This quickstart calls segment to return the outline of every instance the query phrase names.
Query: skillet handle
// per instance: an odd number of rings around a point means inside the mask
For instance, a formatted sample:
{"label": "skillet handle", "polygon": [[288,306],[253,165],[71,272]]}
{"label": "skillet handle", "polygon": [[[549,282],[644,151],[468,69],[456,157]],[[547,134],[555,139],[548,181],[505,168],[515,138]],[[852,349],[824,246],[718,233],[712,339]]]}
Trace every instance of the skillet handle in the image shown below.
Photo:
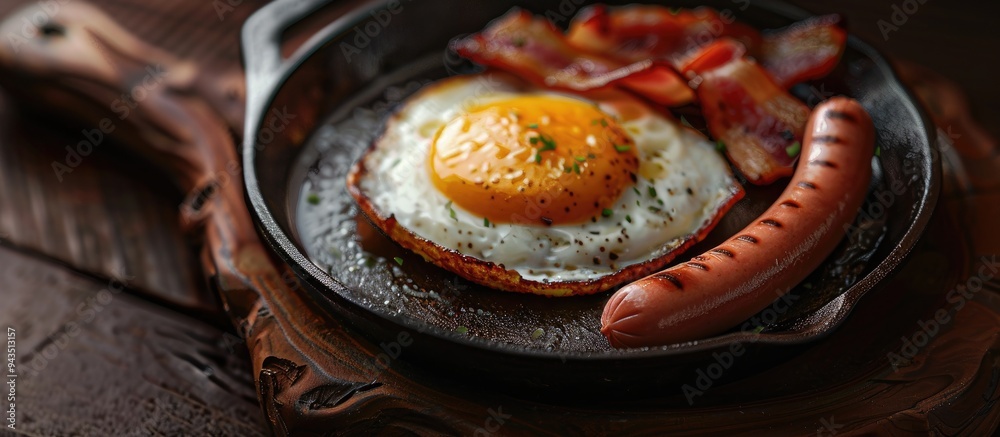
{"label": "skillet handle", "polygon": [[244,133],[244,147],[254,147],[253,140],[267,109],[267,101],[284,77],[297,67],[310,53],[296,48],[315,46],[306,41],[313,39],[322,39],[329,28],[336,26],[342,21],[360,20],[359,6],[369,3],[379,3],[385,0],[275,0],[259,9],[244,23],[241,33],[242,52],[245,70],[247,94]]}

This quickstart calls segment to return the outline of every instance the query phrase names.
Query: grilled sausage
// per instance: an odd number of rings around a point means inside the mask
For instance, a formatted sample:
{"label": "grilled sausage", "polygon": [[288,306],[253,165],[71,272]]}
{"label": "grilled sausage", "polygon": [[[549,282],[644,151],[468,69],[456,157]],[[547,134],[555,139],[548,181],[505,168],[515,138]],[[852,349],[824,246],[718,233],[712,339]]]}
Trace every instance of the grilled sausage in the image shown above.
{"label": "grilled sausage", "polygon": [[835,98],[818,105],[810,116],[799,161],[792,180],[776,202],[754,222],[719,246],[686,262],[634,282],[617,291],[605,306],[602,316],[602,331],[614,347],[656,346],[700,339],[726,331],[760,311],[801,281],[827,257],[842,239],[845,227],[856,215],[864,199],[871,176],[871,160],[874,144],[874,128],[870,117],[858,102],[845,98]]}

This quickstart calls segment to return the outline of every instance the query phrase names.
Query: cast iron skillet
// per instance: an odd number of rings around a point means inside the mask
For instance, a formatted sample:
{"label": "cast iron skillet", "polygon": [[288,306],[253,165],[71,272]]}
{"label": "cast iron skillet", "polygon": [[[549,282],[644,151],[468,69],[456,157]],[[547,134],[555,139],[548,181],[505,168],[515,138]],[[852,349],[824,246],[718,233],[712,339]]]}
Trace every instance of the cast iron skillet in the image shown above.
{"label": "cast iron skillet", "polygon": [[[408,1],[366,0],[344,1],[277,1],[253,15],[243,29],[243,47],[248,80],[244,154],[245,182],[254,217],[266,241],[306,284],[303,291],[330,314],[330,323],[346,322],[387,350],[445,372],[457,372],[510,387],[578,389],[583,385],[593,393],[673,390],[696,377],[695,371],[728,352],[741,358],[721,380],[767,366],[834,330],[877,284],[895,271],[918,239],[931,214],[937,196],[940,171],[927,120],[880,54],[852,36],[842,63],[831,76],[815,84],[801,85],[792,91],[811,104],[836,93],[857,97],[872,115],[877,127],[880,158],[873,159],[872,192],[855,225],[859,230],[787,299],[727,334],[694,342],[647,349],[613,350],[599,334],[599,314],[609,294],[559,299],[496,292],[464,281],[400,249],[361,218],[343,186],[346,170],[381,129],[381,122],[401,100],[427,82],[476,69],[445,51],[449,39],[476,31],[515,5],[566,23],[584,1],[572,0],[477,2],[442,0]],[[761,28],[777,28],[808,16],[804,11],[773,1],[758,0],[751,3],[727,1],[698,2],[732,13],[740,20]],[[783,187],[750,188],[748,198],[738,204],[709,238],[680,259],[699,254],[743,227],[771,204]],[[282,40],[295,34],[321,11],[335,18],[285,58]],[[900,184],[906,188],[901,194],[890,194]],[[697,6],[680,0],[671,6]]]}

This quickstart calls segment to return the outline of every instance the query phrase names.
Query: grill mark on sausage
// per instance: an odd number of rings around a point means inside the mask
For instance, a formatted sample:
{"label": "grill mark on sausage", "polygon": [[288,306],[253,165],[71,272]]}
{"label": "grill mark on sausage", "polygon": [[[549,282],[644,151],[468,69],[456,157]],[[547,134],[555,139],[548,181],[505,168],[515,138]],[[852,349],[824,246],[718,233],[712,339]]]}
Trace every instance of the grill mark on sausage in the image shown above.
{"label": "grill mark on sausage", "polygon": [[753,244],[758,244],[759,240],[752,236],[748,235],[742,235],[736,238],[738,240],[746,242]]}
{"label": "grill mark on sausage", "polygon": [[761,221],[761,225],[762,224],[776,228],[781,228],[782,224],[779,222],[775,220],[771,219],[766,219]]}
{"label": "grill mark on sausage", "polygon": [[837,165],[829,161],[823,160],[811,160],[813,161],[809,161],[809,165],[814,165],[826,167],[831,168],[837,168]]}
{"label": "grill mark on sausage", "polygon": [[687,264],[692,267],[700,270],[707,271],[709,270],[708,266],[704,264],[700,263],[692,262],[688,262]]}
{"label": "grill mark on sausage", "polygon": [[791,200],[788,200],[781,203],[781,206],[793,208],[801,208],[801,205],[796,202]]}
{"label": "grill mark on sausage", "polygon": [[817,143],[828,144],[834,143],[839,144],[843,143],[842,139],[834,135],[821,135],[812,137],[812,141]]}
{"label": "grill mark on sausage", "polygon": [[827,118],[834,119],[844,120],[848,122],[854,123],[858,122],[857,118],[853,115],[845,112],[834,110],[830,110],[826,112]]}
{"label": "grill mark on sausage", "polygon": [[669,273],[661,273],[654,276],[656,278],[662,279],[668,281],[678,288],[678,289],[683,290],[683,283],[675,276]]}
{"label": "grill mark on sausage", "polygon": [[804,182],[800,182],[796,185],[802,188],[811,189],[815,190],[817,187],[816,185],[810,182],[808,182],[802,181]]}
{"label": "grill mark on sausage", "polygon": [[726,249],[718,248],[716,248],[711,250],[712,253],[714,253],[722,255],[730,258],[734,258],[734,254],[730,251]]}

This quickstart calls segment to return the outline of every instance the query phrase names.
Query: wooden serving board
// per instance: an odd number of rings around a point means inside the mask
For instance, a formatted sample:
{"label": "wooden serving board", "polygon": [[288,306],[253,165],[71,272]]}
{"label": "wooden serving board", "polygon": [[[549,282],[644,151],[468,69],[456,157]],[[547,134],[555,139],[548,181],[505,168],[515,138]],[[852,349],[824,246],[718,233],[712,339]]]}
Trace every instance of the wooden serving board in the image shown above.
{"label": "wooden serving board", "polygon": [[[0,230],[4,244],[18,251],[0,250],[6,302],[0,315],[24,334],[18,353],[26,367],[45,361],[51,365],[20,380],[20,431],[32,434],[190,434],[204,431],[226,435],[403,432],[488,435],[645,433],[652,434],[750,433],[765,430],[772,435],[880,433],[988,434],[998,426],[1000,302],[998,280],[980,275],[1000,250],[1000,233],[993,226],[1000,211],[1000,162],[995,142],[973,123],[966,104],[950,83],[928,71],[903,65],[904,75],[928,106],[941,129],[946,185],[933,222],[908,264],[883,290],[868,297],[842,328],[791,360],[749,378],[718,386],[699,374],[691,374],[692,392],[645,401],[579,404],[571,393],[562,401],[535,402],[535,393],[501,394],[407,363],[404,340],[398,349],[370,344],[315,310],[294,289],[283,266],[274,264],[256,240],[236,183],[224,185],[211,202],[211,217],[192,225],[181,206],[203,185],[205,174],[220,170],[235,154],[234,139],[217,140],[240,128],[242,90],[236,42],[238,26],[258,2],[191,2],[171,6],[105,0],[100,7],[111,19],[79,2],[48,20],[73,31],[62,36],[86,49],[96,47],[79,34],[102,37],[107,70],[61,70],[7,64],[1,76],[31,70],[37,80],[29,90],[59,89],[76,91],[91,102],[113,100],[114,93],[65,79],[74,71],[83,71],[84,83],[130,88],[149,64],[166,64],[174,79],[155,93],[178,103],[181,113],[211,114],[185,130],[150,100],[121,122],[121,131],[59,182],[50,163],[65,161],[65,145],[80,141],[81,131],[95,128],[86,121],[54,133],[50,126],[67,124],[52,105],[79,113],[80,101],[39,92],[29,100],[2,77],[8,90],[22,95],[16,104],[6,96],[0,116]],[[79,303],[98,294],[108,280],[90,281],[36,256],[100,277],[128,276],[127,289],[102,307],[108,311],[90,321],[50,359],[44,355],[70,322],[80,323]],[[137,152],[147,150],[158,145],[151,164],[138,164]],[[123,22],[131,33],[157,45],[149,46],[106,22]],[[230,319],[247,342],[223,331]],[[373,364],[392,351],[386,370]],[[174,135],[152,138],[150,126]],[[264,418],[248,407],[258,401]],[[98,390],[122,395],[93,396]]]}

